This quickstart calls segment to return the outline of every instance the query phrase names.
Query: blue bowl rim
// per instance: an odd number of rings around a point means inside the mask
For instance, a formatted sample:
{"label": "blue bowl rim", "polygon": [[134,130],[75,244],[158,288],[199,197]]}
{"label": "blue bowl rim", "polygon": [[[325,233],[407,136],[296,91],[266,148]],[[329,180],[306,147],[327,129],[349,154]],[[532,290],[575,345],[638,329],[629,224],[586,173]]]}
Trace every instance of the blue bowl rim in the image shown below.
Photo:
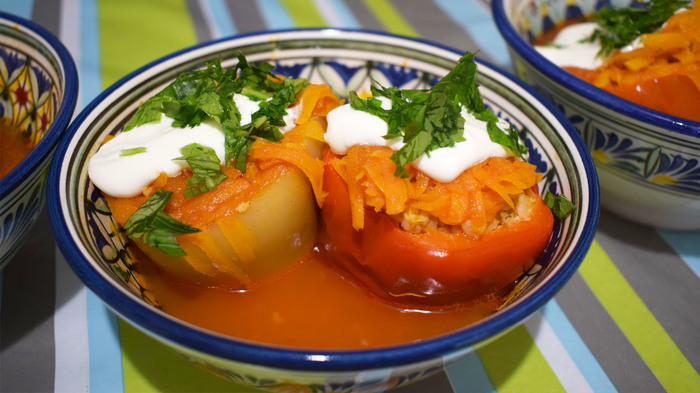
{"label": "blue bowl rim", "polygon": [[700,139],[700,122],[678,117],[643,106],[622,98],[597,87],[569,73],[548,60],[534,49],[531,44],[525,41],[516,31],[507,17],[504,6],[504,0],[493,0],[491,5],[493,17],[497,27],[507,43],[536,69],[556,83],[592,102],[608,108],[614,108],[618,112],[630,118],[635,119],[672,132]]}
{"label": "blue bowl rim", "polygon": [[59,145],[49,172],[48,193],[48,210],[58,245],[69,264],[82,281],[115,312],[133,324],[171,343],[229,360],[287,370],[326,372],[353,371],[402,366],[438,358],[451,352],[461,350],[515,326],[540,308],[557,293],[575,272],[585,256],[592,242],[597,227],[599,211],[599,191],[596,172],[584,143],[565,117],[539,94],[519,80],[500,69],[480,59],[476,60],[493,69],[532,95],[554,114],[572,140],[584,166],[591,196],[589,212],[580,220],[589,224],[582,234],[568,261],[540,292],[531,295],[531,301],[521,307],[508,309],[497,317],[451,333],[413,343],[363,350],[336,350],[294,349],[249,342],[206,331],[153,312],[151,308],[135,301],[113,286],[91,267],[70,235],[69,227],[62,213],[59,196],[61,167],[67,153],[67,149],[77,130],[88,115],[102,100],[127,81],[147,69],[179,55],[202,47],[245,37],[305,31],[335,34],[344,32],[370,34],[430,45],[449,51],[461,56],[464,52],[430,41],[363,29],[308,28],[253,32],[204,42],[162,57],[130,73],[102,92],[77,116],[68,129],[68,134]]}
{"label": "blue bowl rim", "polygon": [[0,179],[0,198],[10,193],[20,184],[50,156],[58,142],[64,134],[72,117],[77,102],[79,82],[76,66],[68,50],[55,35],[36,23],[8,13],[0,12],[0,19],[5,19],[29,29],[49,43],[57,53],[59,62],[62,66],[65,77],[64,86],[64,93],[60,108],[48,130],[39,142],[19,164],[4,177]]}

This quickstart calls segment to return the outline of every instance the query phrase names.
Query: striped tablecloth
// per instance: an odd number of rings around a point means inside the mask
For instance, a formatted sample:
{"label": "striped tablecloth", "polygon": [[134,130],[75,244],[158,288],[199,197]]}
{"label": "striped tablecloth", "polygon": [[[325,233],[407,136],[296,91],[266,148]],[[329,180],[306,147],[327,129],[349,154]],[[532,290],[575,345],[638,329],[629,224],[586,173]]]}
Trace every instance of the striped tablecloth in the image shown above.
{"label": "striped tablecloth", "polygon": [[[579,271],[560,293],[532,318],[519,327],[436,376],[397,390],[407,392],[659,392],[700,392],[700,232],[683,233],[640,227],[603,211],[594,244]],[[505,46],[491,19],[486,0],[443,0],[421,1],[381,0],[142,0],[0,0],[0,10],[36,21],[57,35],[70,50],[80,72],[79,109],[120,77],[156,58],[199,42],[252,31],[325,26],[378,30],[431,40],[463,50],[481,49],[479,56],[507,68],[509,61]],[[79,282],[58,251],[45,213],[22,250],[0,275],[0,392],[186,392],[251,391],[207,374],[178,357],[158,343],[117,319]]]}

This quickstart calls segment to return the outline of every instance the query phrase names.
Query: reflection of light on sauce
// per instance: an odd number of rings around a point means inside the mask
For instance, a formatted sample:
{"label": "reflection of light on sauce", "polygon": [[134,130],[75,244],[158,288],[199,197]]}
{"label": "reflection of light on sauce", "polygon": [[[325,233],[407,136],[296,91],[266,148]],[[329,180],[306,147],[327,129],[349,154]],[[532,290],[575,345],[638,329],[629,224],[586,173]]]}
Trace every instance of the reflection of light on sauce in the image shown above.
{"label": "reflection of light on sauce", "polygon": [[139,261],[140,272],[148,289],[155,295],[165,312],[191,323],[224,334],[252,341],[288,346],[312,348],[347,348],[372,347],[409,342],[449,332],[491,315],[498,306],[498,301],[494,300],[462,309],[440,312],[411,311],[393,307],[370,294],[364,289],[343,278],[318,255],[311,253],[289,268],[256,283],[247,291],[231,291],[224,289],[183,284],[169,280],[149,261]]}
{"label": "reflection of light on sauce", "polygon": [[14,168],[29,154],[33,147],[30,141],[26,138],[20,132],[10,125],[6,118],[0,119],[0,178],[4,177]]}

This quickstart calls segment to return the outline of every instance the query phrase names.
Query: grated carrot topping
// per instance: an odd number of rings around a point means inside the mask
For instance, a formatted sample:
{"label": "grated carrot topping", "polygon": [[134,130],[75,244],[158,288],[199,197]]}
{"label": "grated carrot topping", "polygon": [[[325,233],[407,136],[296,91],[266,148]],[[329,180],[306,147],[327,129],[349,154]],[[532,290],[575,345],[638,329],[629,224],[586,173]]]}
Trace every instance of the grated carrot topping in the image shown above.
{"label": "grated carrot topping", "polygon": [[448,225],[462,225],[468,222],[474,233],[483,233],[488,225],[505,206],[514,207],[513,198],[531,188],[541,180],[542,175],[536,172],[534,166],[518,159],[493,157],[467,170],[450,183],[437,182],[412,167],[408,166],[409,178],[394,177],[395,163],[389,158],[394,151],[387,147],[365,146],[352,146],[344,157],[332,159],[331,165],[345,181],[348,187],[354,229],[361,229],[364,225],[364,210],[366,206],[393,215],[416,210],[426,212]]}
{"label": "grated carrot topping", "polygon": [[302,106],[303,104],[302,110],[297,120],[297,124],[303,124],[315,117],[324,117],[334,108],[342,104],[341,100],[331,91],[329,86],[324,84],[311,84],[304,88],[300,95],[299,101]]}
{"label": "grated carrot topping", "polygon": [[604,88],[610,85],[630,85],[673,75],[684,75],[689,77],[700,91],[700,8],[696,7],[673,15],[661,29],[655,33],[641,35],[642,47],[626,52],[617,52],[607,59],[604,65],[597,69],[593,82],[596,86]]}
{"label": "grated carrot topping", "polygon": [[279,142],[275,143],[262,139],[258,139],[252,146],[248,157],[257,161],[260,168],[264,169],[281,162],[285,162],[294,166],[301,170],[308,178],[312,186],[317,203],[321,206],[325,197],[325,192],[322,185],[323,179],[323,171],[324,165],[322,161],[311,156],[305,149],[303,144],[283,140]]}

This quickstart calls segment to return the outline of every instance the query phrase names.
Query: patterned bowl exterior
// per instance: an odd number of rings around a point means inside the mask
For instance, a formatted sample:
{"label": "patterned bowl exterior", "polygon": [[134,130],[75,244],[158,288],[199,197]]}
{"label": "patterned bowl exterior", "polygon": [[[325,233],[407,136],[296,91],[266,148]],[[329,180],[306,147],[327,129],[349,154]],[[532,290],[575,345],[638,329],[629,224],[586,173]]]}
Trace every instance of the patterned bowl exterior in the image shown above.
{"label": "patterned bowl exterior", "polygon": [[39,214],[45,201],[45,187],[49,164],[56,146],[67,128],[77,100],[78,78],[73,61],[64,46],[50,33],[34,23],[0,12],[0,111],[0,117],[4,118],[34,146],[29,155],[4,177],[0,181],[0,270],[10,261],[20,247]]}
{"label": "patterned bowl exterior", "polygon": [[548,61],[529,45],[533,38],[560,22],[571,20],[593,12],[604,4],[619,7],[632,5],[635,1],[553,0],[493,0],[492,5],[496,25],[507,42],[514,67],[519,77],[541,92],[561,110],[582,136],[594,160],[600,181],[602,206],[615,213],[640,224],[680,230],[700,230],[700,123],[680,118],[649,109],[612,95],[577,78]]}
{"label": "patterned bowl exterior", "polygon": [[338,95],[345,96],[351,90],[367,90],[371,77],[386,86],[427,87],[455,65],[461,53],[429,43],[390,35],[360,31],[311,29],[247,35],[204,44],[171,55],[132,73],[101,94],[73,122],[50,170],[49,193],[49,213],[63,253],[79,277],[117,314],[143,331],[169,345],[179,354],[215,374],[242,384],[279,391],[301,386],[311,392],[384,390],[430,375],[472,350],[474,346],[516,325],[544,304],[572,275],[584,257],[596,228],[599,208],[597,182],[593,165],[580,138],[561,115],[545,104],[527,88],[487,64],[479,63],[482,92],[487,102],[499,116],[510,120],[517,126],[530,148],[529,159],[545,174],[541,188],[564,194],[578,205],[576,212],[556,227],[551,244],[538,264],[522,282],[503,309],[491,317],[450,334],[414,343],[370,350],[342,351],[306,350],[276,347],[247,342],[209,332],[177,320],[153,305],[157,302],[133,272],[128,242],[112,217],[100,191],[87,178],[87,162],[107,136],[118,133],[143,99],[152,95],[184,71],[203,67],[206,60],[221,57],[224,66],[235,64],[237,51],[245,54],[250,62],[270,61],[276,65],[276,72],[329,84]]}

